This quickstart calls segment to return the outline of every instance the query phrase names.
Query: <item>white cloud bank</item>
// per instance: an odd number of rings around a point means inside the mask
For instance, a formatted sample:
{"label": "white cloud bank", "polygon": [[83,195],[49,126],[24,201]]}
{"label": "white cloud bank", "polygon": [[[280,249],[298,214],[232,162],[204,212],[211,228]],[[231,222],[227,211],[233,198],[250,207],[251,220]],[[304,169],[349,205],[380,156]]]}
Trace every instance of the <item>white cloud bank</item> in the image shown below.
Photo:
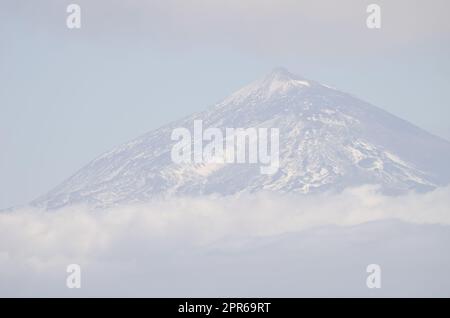
{"label": "white cloud bank", "polygon": [[[397,197],[382,196],[372,187],[362,187],[334,195],[300,196],[277,196],[266,193],[234,199],[227,198],[179,199],[165,202],[114,208],[103,211],[91,211],[86,207],[72,207],[50,212],[28,208],[0,214],[0,296],[256,296],[450,296],[450,276],[446,271],[450,265],[448,246],[450,242],[450,188],[442,188],[426,194],[413,194]],[[368,290],[365,284],[367,264],[381,264],[383,272],[383,287],[379,290]],[[82,288],[77,291],[65,288],[67,264],[79,263],[82,267]]]}

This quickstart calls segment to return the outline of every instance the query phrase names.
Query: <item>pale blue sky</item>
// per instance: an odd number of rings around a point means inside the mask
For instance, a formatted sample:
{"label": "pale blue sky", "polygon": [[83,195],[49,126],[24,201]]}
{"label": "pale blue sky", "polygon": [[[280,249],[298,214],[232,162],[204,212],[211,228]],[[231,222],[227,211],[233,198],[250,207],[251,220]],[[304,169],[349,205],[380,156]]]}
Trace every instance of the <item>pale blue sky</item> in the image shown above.
{"label": "pale blue sky", "polygon": [[[450,139],[450,60],[450,23],[447,17],[450,7],[449,1],[400,0],[386,1],[343,0],[291,1],[250,0],[246,1],[121,1],[1,0],[0,8],[0,208],[26,203],[55,186],[102,152],[170,121],[212,105],[246,83],[262,76],[276,66],[284,66],[292,72],[344,90],[387,110],[439,136]],[[80,3],[82,10],[82,30],[68,30],[65,25],[66,6],[70,3]],[[365,27],[367,3],[380,3],[382,10],[382,30],[370,30]]]}

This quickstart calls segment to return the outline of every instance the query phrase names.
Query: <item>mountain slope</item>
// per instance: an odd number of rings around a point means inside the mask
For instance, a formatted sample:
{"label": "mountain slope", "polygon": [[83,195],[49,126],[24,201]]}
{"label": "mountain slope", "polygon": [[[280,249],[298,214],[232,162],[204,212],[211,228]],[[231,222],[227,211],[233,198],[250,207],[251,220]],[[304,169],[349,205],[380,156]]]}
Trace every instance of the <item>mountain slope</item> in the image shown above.
{"label": "mountain slope", "polygon": [[[146,201],[156,197],[169,197],[175,195],[185,195],[192,196],[213,194],[230,195],[264,190],[285,193],[311,193],[325,191],[338,191],[347,187],[365,184],[378,184],[385,193],[399,193],[412,189],[424,191],[448,184],[450,180],[450,169],[446,166],[450,159],[450,143],[426,132],[407,122],[350,95],[292,74],[283,69],[276,69],[265,77],[243,88],[213,107],[201,113],[193,115],[158,129],[114,149],[96,159],[48,194],[34,201],[34,205],[56,208],[71,204],[86,203],[101,207],[112,205]],[[183,127],[193,130],[193,120],[202,120],[204,128],[215,127],[222,129],[255,127],[280,128],[280,168],[274,175],[261,174],[257,165],[247,164],[175,164],[171,159],[171,150],[175,142],[170,139],[174,128]]]}

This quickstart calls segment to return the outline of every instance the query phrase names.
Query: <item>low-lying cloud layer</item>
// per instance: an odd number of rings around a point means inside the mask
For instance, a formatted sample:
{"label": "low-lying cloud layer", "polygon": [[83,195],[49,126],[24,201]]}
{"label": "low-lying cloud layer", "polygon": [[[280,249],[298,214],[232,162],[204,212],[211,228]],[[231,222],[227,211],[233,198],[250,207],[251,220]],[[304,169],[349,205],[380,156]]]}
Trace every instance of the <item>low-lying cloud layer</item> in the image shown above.
{"label": "low-lying cloud layer", "polygon": [[[412,194],[396,197],[382,196],[373,186],[346,190],[340,194],[308,196],[282,196],[265,193],[237,198],[189,198],[95,211],[80,206],[49,212],[28,208],[0,214],[0,296],[275,296],[450,296],[450,278],[446,271],[450,264],[450,257],[446,251],[450,242],[450,187],[423,194]],[[370,291],[366,286],[366,266],[372,263],[380,264],[383,271],[383,288]],[[82,289],[66,289],[66,266],[73,263],[80,264],[82,269]]]}

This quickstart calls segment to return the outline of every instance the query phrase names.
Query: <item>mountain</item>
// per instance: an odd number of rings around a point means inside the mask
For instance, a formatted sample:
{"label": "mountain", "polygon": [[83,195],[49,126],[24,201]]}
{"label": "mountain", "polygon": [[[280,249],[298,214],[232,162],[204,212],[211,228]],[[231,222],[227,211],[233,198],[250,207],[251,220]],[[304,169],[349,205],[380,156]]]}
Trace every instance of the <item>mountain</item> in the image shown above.
{"label": "mountain", "polygon": [[[450,143],[428,133],[413,125],[353,96],[322,84],[294,75],[283,69],[276,69],[269,74],[241,89],[211,108],[160,128],[116,148],[100,156],[48,194],[36,200],[32,204],[52,209],[73,204],[85,203],[100,207],[146,201],[158,197],[211,195],[232,195],[265,191],[306,194],[327,191],[339,191],[347,187],[369,184],[378,184],[383,192],[394,195],[410,190],[425,191],[449,184],[450,178]],[[204,128],[215,127],[224,131],[228,128],[279,128],[279,169],[273,174],[263,174],[256,164],[198,163],[174,163],[171,156],[172,148],[176,142],[170,138],[174,129],[184,127],[193,132],[194,121],[202,120]]]}

